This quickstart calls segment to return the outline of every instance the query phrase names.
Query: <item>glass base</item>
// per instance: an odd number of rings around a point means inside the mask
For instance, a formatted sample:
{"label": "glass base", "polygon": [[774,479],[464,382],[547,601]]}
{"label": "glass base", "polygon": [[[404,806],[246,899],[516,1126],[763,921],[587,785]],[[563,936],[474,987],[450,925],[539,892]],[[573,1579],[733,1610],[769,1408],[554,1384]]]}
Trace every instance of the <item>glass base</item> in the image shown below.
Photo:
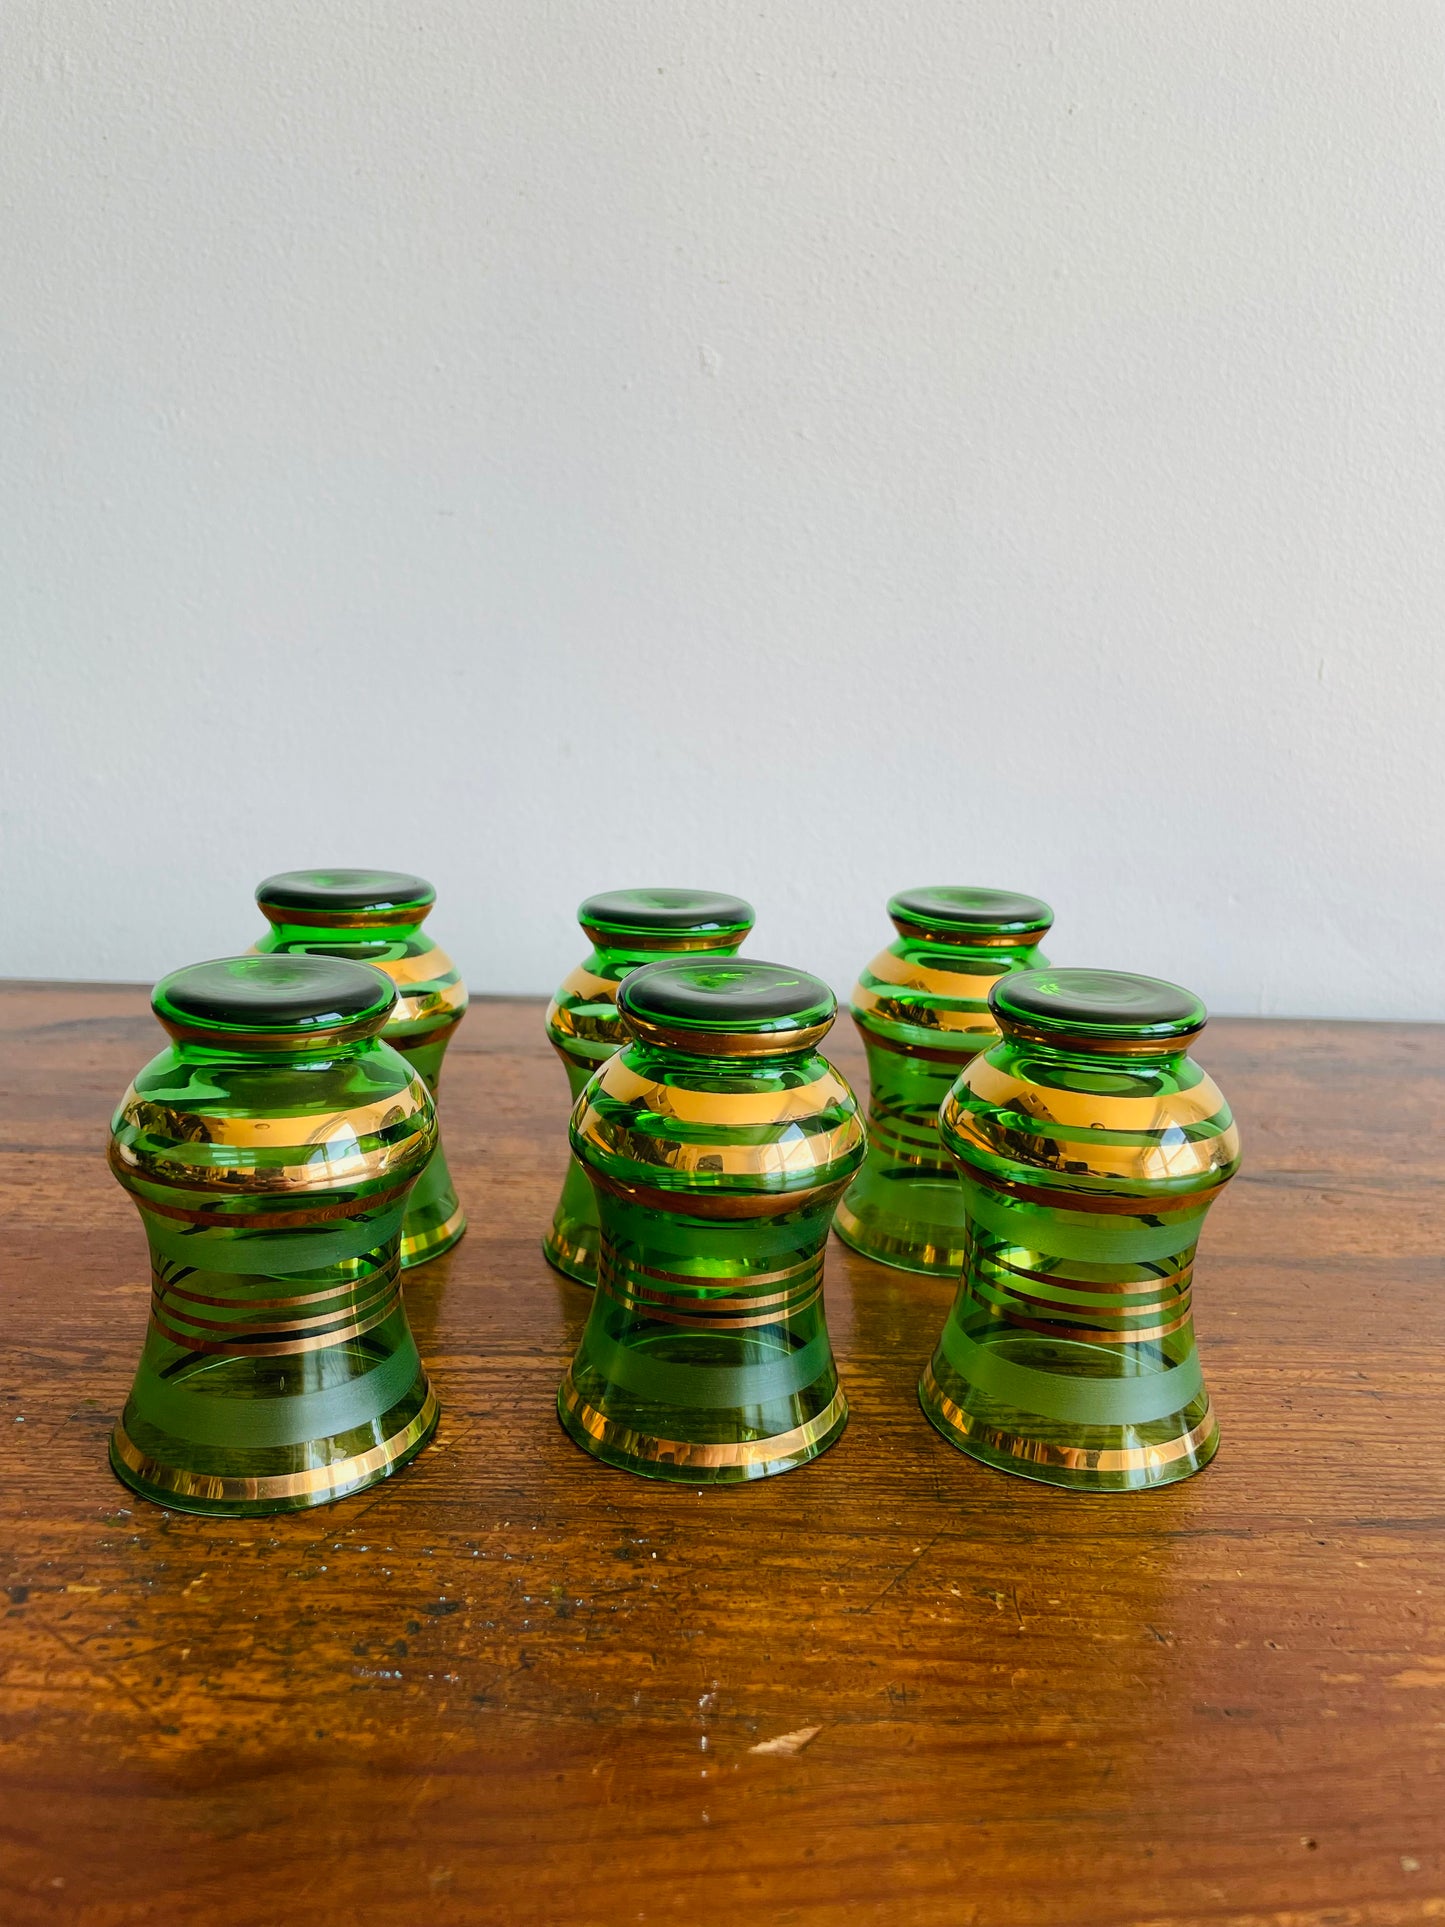
{"label": "glass base", "polygon": [[890,1267],[958,1280],[965,1258],[965,1201],[961,1185],[953,1174],[908,1176],[898,1171],[884,1173],[865,1166],[838,1205],[832,1226],[842,1241],[865,1256]]}
{"label": "glass base", "polygon": [[548,1233],[541,1248],[549,1264],[569,1278],[590,1288],[596,1288],[600,1232],[594,1192],[582,1168],[573,1157]]}
{"label": "glass base", "polygon": [[924,1372],[917,1392],[925,1416],[954,1447],[985,1464],[1033,1481],[1083,1491],[1114,1493],[1154,1489],[1192,1476],[1206,1466],[1218,1450],[1219,1432],[1206,1390],[1170,1417],[1137,1425],[1070,1425],[1012,1408],[978,1390],[956,1373],[940,1351]]}
{"label": "glass base", "polygon": [[409,1214],[400,1248],[402,1270],[413,1269],[441,1255],[457,1243],[466,1231],[468,1222],[460,1205],[456,1204],[452,1214],[442,1222],[414,1235],[410,1229],[411,1220]]}
{"label": "glass base", "polygon": [[689,1442],[660,1437],[606,1416],[578,1393],[570,1371],[557,1396],[558,1417],[571,1438],[589,1454],[610,1465],[648,1478],[697,1485],[740,1483],[780,1474],[812,1461],[837,1441],[847,1424],[848,1406],[840,1387],[819,1413],[787,1431],[762,1437],[709,1442]]}
{"label": "glass base", "polygon": [[591,1289],[596,1286],[598,1241],[595,1230],[587,1237],[585,1227],[582,1234],[574,1239],[567,1235],[573,1227],[560,1228],[555,1224],[542,1243],[543,1255],[551,1266],[570,1280]]}
{"label": "glass base", "polygon": [[[121,1481],[140,1496],[169,1510],[223,1517],[257,1516],[307,1509],[353,1495],[396,1473],[421,1451],[436,1429],[440,1409],[434,1392],[423,1377],[421,1404],[412,1394],[393,1411],[411,1414],[378,1443],[296,1471],[258,1473],[248,1476],[237,1471],[209,1473],[145,1453],[128,1437],[125,1414],[112,1433],[109,1452],[111,1467]],[[315,1458],[341,1440],[320,1440],[295,1455]],[[263,1456],[232,1450],[226,1455],[231,1465]],[[175,1458],[189,1456],[185,1442],[177,1440]],[[383,1429],[391,1413],[379,1419],[376,1430]]]}
{"label": "glass base", "polygon": [[440,1143],[408,1200],[400,1249],[402,1270],[412,1269],[439,1256],[457,1242],[466,1230],[467,1220],[458,1200],[443,1150]]}

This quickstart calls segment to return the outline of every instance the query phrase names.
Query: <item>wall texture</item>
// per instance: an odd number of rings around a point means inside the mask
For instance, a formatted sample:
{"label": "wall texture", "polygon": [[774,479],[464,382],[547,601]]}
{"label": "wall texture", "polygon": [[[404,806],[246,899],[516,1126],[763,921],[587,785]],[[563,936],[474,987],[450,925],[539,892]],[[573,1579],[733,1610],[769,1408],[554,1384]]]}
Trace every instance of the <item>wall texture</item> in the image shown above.
{"label": "wall texture", "polygon": [[1442,1017],[1442,649],[1445,609],[1444,13],[1420,0],[1037,4],[1030,0],[711,0],[308,0],[11,0],[0,19],[0,558],[4,569],[2,973],[138,979],[252,940],[251,884],[279,866],[371,862],[421,869],[443,892],[435,924],[479,990],[544,991],[580,953],[572,908],[590,888],[668,880],[741,890],[762,912],[754,951],[817,967],[841,989],[884,936],[887,893],[923,880],[997,883],[1045,894],[1059,912],[1053,955],[1179,977],[1222,1011]]}

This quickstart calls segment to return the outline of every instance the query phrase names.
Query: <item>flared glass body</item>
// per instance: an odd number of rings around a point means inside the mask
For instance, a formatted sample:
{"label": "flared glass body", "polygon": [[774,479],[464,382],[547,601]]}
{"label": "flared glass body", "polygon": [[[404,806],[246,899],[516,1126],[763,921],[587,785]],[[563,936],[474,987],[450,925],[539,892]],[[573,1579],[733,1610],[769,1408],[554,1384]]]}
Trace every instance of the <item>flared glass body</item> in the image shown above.
{"label": "flared glass body", "polygon": [[[597,1068],[626,1041],[616,1002],[620,982],[636,968],[667,954],[731,956],[753,928],[754,911],[744,900],[714,892],[679,888],[613,890],[590,898],[579,907],[578,918],[593,947],[587,958],[565,978],[546,1013],[547,1034],[566,1071],[573,1105]],[[590,1287],[596,1283],[599,1224],[592,1188],[576,1158],[571,1156],[563,1187],[542,1247],[549,1262],[565,1275]]]}
{"label": "flared glass body", "polygon": [[745,1481],[789,1470],[817,1456],[839,1437],[848,1416],[829,1341],[823,1298],[824,1253],[833,1205],[863,1156],[864,1130],[851,1088],[816,1049],[834,1016],[833,994],[808,974],[751,960],[678,959],[645,966],[625,979],[618,1002],[630,1039],[588,1082],[573,1113],[570,1140],[597,1198],[600,1232],[597,1288],[587,1325],[557,1401],[562,1424],[581,1447],[609,1464],[648,1476],[702,1485]]}
{"label": "flared glass body", "polygon": [[[467,1008],[468,994],[454,963],[421,926],[435,903],[435,889],[424,880],[404,873],[364,870],[313,870],[284,873],[266,879],[256,890],[257,904],[272,926],[255,947],[260,954],[327,955],[369,964],[390,978],[399,993],[385,1032],[386,1041],[402,1053],[437,1100],[444,1053]],[[401,1251],[403,1268],[410,1269],[442,1254],[462,1237],[466,1224],[441,1139],[413,1191],[404,1223]]]}
{"label": "flared glass body", "polygon": [[395,997],[389,981],[361,965],[322,957],[252,955],[183,969],[157,985],[152,1006],[174,1041],[138,1074],[112,1119],[110,1168],[138,1206],[149,1244],[152,1292],[148,1327],[135,1382],[111,1441],[111,1462],[119,1477],[142,1496],[173,1509],[231,1516],[302,1509],[361,1490],[404,1465],[432,1434],[439,1410],[409,1327],[400,1289],[400,1243],[406,1204],[436,1145],[435,1113],[425,1081],[381,1037]]}
{"label": "flared glass body", "polygon": [[1204,1467],[1217,1448],[1218,1432],[1196,1350],[1190,1299],[1195,1249],[1207,1210],[1239,1166],[1239,1139],[1228,1104],[1187,1050],[1206,1018],[1193,994],[1158,980],[1090,970],[1036,970],[1008,977],[991,994],[1001,1040],[963,1072],[942,1108],[941,1136],[961,1178],[968,1222],[959,1290],[919,1390],[924,1412],[952,1443],[985,1463],[1044,1482],[1093,1492],[1143,1489],[1183,1478]]}
{"label": "flared glass body", "polygon": [[991,889],[937,886],[901,892],[887,906],[898,936],[863,972],[853,992],[851,1011],[867,1052],[870,1082],[867,1160],[837,1208],[834,1227],[847,1243],[871,1258],[900,1269],[957,1277],[965,1247],[965,1202],[938,1133],[938,1110],[961,1071],[1000,1034],[987,998],[1001,977],[1045,962],[1037,946],[1052,924],[1052,911],[1039,899]]}

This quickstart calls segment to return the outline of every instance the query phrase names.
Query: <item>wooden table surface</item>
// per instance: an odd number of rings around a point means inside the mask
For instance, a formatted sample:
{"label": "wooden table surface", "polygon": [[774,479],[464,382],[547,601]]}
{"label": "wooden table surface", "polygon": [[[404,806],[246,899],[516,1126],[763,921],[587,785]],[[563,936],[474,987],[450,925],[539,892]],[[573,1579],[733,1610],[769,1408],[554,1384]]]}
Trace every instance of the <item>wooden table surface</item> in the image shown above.
{"label": "wooden table surface", "polygon": [[[1084,1498],[990,1473],[952,1450],[921,1418],[914,1391],[952,1287],[873,1266],[832,1242],[828,1315],[854,1417],[841,1444],[811,1467],[743,1490],[653,1485],[591,1463],[561,1433],[552,1398],[588,1301],[546,1267],[538,1248],[564,1162],[565,1085],[531,1002],[477,1002],[452,1047],[443,1092],[449,1158],[472,1224],[459,1248],[408,1281],[410,1313],[444,1406],[438,1439],[405,1474],[345,1503],[275,1520],[212,1521],[152,1509],[112,1479],[104,1444],[138,1358],[148,1300],[141,1224],[103,1162],[106,1119],[129,1077],[162,1042],[139,989],[8,985],[0,990],[4,1292],[0,1820],[0,1920],[82,1927],[407,1927],[425,1921],[517,1927],[881,1922],[908,1927],[1404,1927],[1445,1918],[1445,1190],[1445,1029],[1218,1020],[1198,1051],[1241,1117],[1245,1167],[1206,1225],[1197,1274],[1197,1324],[1224,1445],[1205,1475],[1152,1496]],[[861,1056],[845,1018],[833,1054],[861,1082]]]}

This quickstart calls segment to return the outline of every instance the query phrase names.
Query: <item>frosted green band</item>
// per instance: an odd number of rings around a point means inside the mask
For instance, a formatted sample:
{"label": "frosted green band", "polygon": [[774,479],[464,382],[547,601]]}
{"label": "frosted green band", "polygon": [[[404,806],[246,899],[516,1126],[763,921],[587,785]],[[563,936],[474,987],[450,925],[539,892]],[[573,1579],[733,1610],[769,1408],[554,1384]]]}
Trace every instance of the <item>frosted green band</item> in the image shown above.
{"label": "frosted green band", "polygon": [[281,1276],[317,1270],[375,1251],[400,1232],[406,1201],[405,1197],[373,1215],[296,1231],[267,1231],[259,1226],[236,1227],[190,1226],[145,1213],[146,1231],[154,1254],[210,1272]]}
{"label": "frosted green band", "polygon": [[942,1349],[951,1366],[972,1386],[1019,1411],[1066,1423],[1116,1426],[1146,1424],[1176,1414],[1203,1390],[1202,1370],[1196,1353],[1177,1365],[1145,1376],[1098,1378],[1048,1372],[1019,1364],[1001,1355],[997,1347],[976,1343],[950,1317],[943,1330]]}
{"label": "frosted green band", "polygon": [[195,1444],[242,1450],[325,1441],[374,1423],[410,1391],[422,1373],[415,1345],[406,1342],[374,1369],[326,1388],[283,1397],[230,1399],[190,1387],[207,1376],[204,1370],[175,1383],[149,1373],[139,1408],[140,1423],[171,1433],[175,1439]]}
{"label": "frosted green band", "polygon": [[1145,1263],[1184,1258],[1197,1242],[1207,1206],[1151,1216],[1152,1200],[1139,1199],[1139,1215],[1082,1211],[1069,1193],[1061,1191],[1056,1205],[1045,1206],[1000,1194],[967,1175],[962,1176],[969,1214],[984,1228],[1014,1247],[1035,1249],[1042,1240],[1031,1233],[1044,1233],[1049,1256],[1099,1263]]}
{"label": "frosted green band", "polygon": [[[619,1220],[623,1209],[629,1214],[626,1238],[614,1236],[615,1255],[612,1273],[624,1286],[632,1276],[633,1262],[690,1274],[691,1282],[700,1287],[726,1285],[735,1289],[749,1282],[737,1262],[739,1231],[737,1221],[698,1219],[680,1216],[647,1224],[645,1235],[629,1235],[645,1208],[627,1204],[614,1214]],[[747,1258],[753,1262],[785,1255],[801,1260],[815,1256],[832,1216],[834,1201],[831,1196],[811,1207],[809,1228],[805,1232],[791,1212],[782,1222],[765,1218],[746,1222]],[[645,1274],[637,1282],[648,1284]]]}
{"label": "frosted green band", "polygon": [[596,1327],[595,1320],[587,1335],[587,1363],[600,1371],[607,1380],[642,1397],[689,1408],[712,1410],[761,1405],[791,1397],[813,1384],[832,1357],[826,1329],[804,1346],[768,1362],[726,1368],[662,1362],[644,1350],[625,1347]]}

